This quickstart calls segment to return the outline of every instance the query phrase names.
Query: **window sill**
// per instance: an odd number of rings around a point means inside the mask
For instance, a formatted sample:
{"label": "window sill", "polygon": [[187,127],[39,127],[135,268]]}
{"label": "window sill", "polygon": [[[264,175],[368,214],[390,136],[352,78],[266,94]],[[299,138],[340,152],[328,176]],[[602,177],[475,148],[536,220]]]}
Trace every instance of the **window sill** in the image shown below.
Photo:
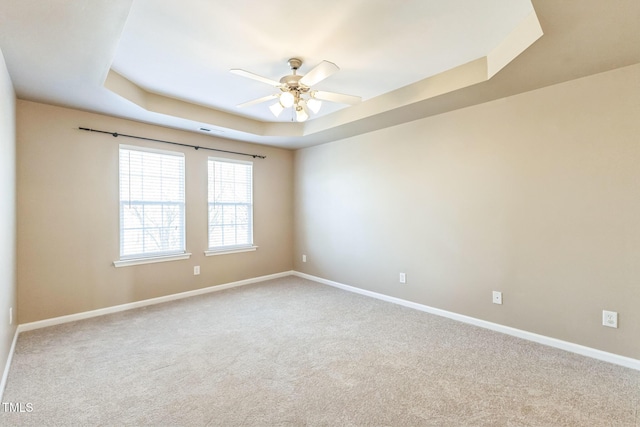
{"label": "window sill", "polygon": [[144,258],[137,258],[129,259],[114,261],[113,264],[116,267],[123,267],[136,265],[153,263],[166,262],[180,260],[189,259],[192,253],[184,253],[182,254],[169,255],[163,256],[159,256]]}
{"label": "window sill", "polygon": [[204,252],[206,256],[211,256],[228,254],[245,252],[256,251],[259,246],[243,246],[241,247],[233,247],[217,249],[209,249]]}

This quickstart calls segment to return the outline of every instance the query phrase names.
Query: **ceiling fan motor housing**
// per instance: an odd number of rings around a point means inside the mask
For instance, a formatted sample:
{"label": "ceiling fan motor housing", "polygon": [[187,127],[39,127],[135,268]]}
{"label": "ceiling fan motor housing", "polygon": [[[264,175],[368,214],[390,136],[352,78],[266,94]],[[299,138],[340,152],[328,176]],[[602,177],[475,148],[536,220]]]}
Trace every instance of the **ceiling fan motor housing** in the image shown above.
{"label": "ceiling fan motor housing", "polygon": [[284,91],[288,90],[293,91],[297,91],[303,93],[307,92],[310,88],[298,82],[304,76],[295,75],[291,75],[285,76],[280,79],[280,83],[284,86],[281,89]]}
{"label": "ceiling fan motor housing", "polygon": [[292,71],[292,74],[285,76],[280,79],[280,83],[287,87],[280,88],[284,91],[296,91],[302,93],[309,91],[309,87],[299,83],[300,79],[304,76],[297,75],[297,71],[302,64],[302,60],[296,58],[292,58],[287,61]]}

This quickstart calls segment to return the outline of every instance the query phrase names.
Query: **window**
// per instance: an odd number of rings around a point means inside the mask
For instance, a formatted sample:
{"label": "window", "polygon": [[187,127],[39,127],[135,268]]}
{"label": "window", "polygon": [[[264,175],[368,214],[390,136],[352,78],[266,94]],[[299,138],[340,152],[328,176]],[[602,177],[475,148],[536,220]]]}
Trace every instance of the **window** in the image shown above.
{"label": "window", "polygon": [[121,145],[119,157],[120,215],[120,259],[163,257],[180,254],[185,255],[185,192],[184,155],[178,152],[154,150],[144,148]]}
{"label": "window", "polygon": [[208,163],[208,237],[209,255],[221,252],[231,252],[235,250],[254,250],[253,242],[252,163],[225,159],[209,158]]}

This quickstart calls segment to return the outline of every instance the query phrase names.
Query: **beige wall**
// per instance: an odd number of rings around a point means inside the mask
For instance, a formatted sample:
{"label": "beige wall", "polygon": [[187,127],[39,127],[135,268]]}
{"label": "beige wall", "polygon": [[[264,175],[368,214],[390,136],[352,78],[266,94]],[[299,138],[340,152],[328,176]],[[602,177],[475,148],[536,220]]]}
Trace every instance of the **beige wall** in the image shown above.
{"label": "beige wall", "polygon": [[[295,152],[295,269],[334,281],[630,357],[640,359],[640,107],[640,64],[316,147]],[[619,311],[619,329],[601,327],[602,309]],[[504,305],[491,304],[491,290],[503,291]],[[406,272],[408,284],[398,284],[398,272]],[[308,255],[308,263],[301,263],[301,254]]]}
{"label": "beige wall", "polygon": [[15,162],[16,154],[15,119],[16,115],[15,110],[16,99],[12,83],[6,67],[3,55],[0,50],[0,366],[4,367],[7,359],[16,328],[15,311],[13,325],[9,324],[9,309],[17,310],[16,287],[16,192]]}
{"label": "beige wall", "polygon": [[[292,270],[293,153],[286,150],[231,141],[26,101],[17,101],[18,256],[19,322],[24,323],[106,307],[286,271]],[[188,260],[116,268],[111,264],[119,257],[118,144],[142,145],[185,152],[186,165],[186,231],[187,251],[194,255]],[[266,160],[254,159],[254,242],[260,248],[253,252],[206,257],[203,252],[207,245],[207,156],[215,156],[245,159],[249,158],[106,135],[80,131],[77,127],[86,127],[190,144],[267,155]],[[198,264],[202,274],[194,277],[192,268]]]}

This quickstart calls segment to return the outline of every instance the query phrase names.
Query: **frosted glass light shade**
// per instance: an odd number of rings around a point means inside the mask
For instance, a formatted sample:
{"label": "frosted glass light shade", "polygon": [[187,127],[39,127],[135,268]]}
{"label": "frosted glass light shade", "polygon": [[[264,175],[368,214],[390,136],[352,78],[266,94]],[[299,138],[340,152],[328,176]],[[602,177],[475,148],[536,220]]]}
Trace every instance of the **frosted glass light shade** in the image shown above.
{"label": "frosted glass light shade", "polygon": [[323,103],[319,100],[314,98],[312,98],[307,101],[307,105],[309,109],[315,113],[318,113]]}
{"label": "frosted glass light shade", "polygon": [[269,108],[274,115],[275,117],[279,117],[279,116],[282,112],[284,109],[280,102],[277,102],[269,107]]}
{"label": "frosted glass light shade", "polygon": [[289,92],[285,92],[280,95],[279,99],[280,105],[281,103],[284,108],[288,108],[292,106],[293,106],[295,100],[293,95]]}
{"label": "frosted glass light shade", "polygon": [[300,108],[296,110],[296,121],[298,122],[302,122],[306,121],[309,117],[307,113],[303,108]]}

